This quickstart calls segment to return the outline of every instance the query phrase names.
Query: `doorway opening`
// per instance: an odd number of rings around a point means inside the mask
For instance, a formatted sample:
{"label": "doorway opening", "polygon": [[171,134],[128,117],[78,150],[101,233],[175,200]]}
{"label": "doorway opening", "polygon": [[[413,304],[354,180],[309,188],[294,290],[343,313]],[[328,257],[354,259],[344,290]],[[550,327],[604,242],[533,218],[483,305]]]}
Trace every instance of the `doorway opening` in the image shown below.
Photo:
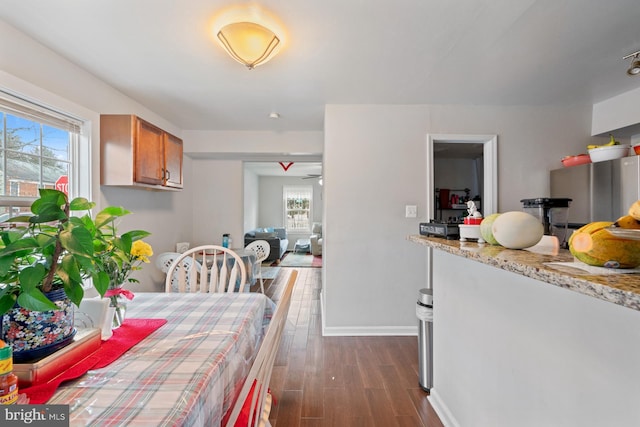
{"label": "doorway opening", "polygon": [[[299,239],[308,240],[313,233],[313,225],[323,223],[323,175],[321,158],[290,161],[269,160],[261,159],[257,161],[244,161],[244,233],[259,228],[282,228],[286,230],[287,250],[292,252],[295,248],[295,244]],[[289,206],[285,198],[285,192],[287,188],[309,195],[308,204],[302,203],[300,209]]]}
{"label": "doorway opening", "polygon": [[426,204],[428,219],[433,220],[446,221],[467,209],[466,205],[451,202],[476,198],[479,203],[479,209],[485,217],[497,211],[497,135],[478,135],[430,134],[427,138],[427,200]]}

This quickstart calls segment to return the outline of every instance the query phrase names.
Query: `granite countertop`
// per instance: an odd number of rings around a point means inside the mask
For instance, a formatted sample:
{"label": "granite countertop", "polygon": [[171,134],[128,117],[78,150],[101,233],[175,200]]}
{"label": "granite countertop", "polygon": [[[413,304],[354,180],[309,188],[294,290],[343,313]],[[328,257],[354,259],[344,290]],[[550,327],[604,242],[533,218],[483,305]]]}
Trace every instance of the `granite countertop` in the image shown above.
{"label": "granite countertop", "polygon": [[[407,240],[426,246],[446,252],[541,281],[636,310],[640,310],[640,270],[634,269],[635,273],[619,273],[623,270],[591,268],[591,272],[574,267],[581,265],[575,262],[574,258],[566,248],[553,251],[532,249],[520,250],[514,250],[487,244],[481,244],[420,235],[410,235]],[[563,265],[551,264],[549,263],[563,263]],[[573,262],[574,266],[566,265]],[[595,274],[592,270],[599,270]]]}

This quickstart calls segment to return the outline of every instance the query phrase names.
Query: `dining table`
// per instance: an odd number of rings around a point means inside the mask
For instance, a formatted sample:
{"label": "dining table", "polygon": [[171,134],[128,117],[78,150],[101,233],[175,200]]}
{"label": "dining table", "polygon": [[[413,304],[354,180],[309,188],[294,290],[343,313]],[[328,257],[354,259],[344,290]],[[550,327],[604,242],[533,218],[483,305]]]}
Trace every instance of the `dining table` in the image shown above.
{"label": "dining table", "polygon": [[275,304],[262,293],[141,293],[129,303],[126,321],[136,319],[166,319],[166,323],[128,350],[107,366],[90,370],[81,377],[61,384],[47,404],[68,404],[70,412],[70,426],[98,426],[217,426],[233,404],[248,373],[275,309]]}

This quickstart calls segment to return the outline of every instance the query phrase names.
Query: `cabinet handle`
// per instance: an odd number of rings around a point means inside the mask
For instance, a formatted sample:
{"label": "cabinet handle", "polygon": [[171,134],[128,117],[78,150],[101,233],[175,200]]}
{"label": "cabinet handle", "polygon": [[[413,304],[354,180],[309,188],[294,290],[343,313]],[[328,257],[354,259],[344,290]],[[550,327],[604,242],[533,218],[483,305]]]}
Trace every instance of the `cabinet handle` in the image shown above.
{"label": "cabinet handle", "polygon": [[170,179],[170,172],[167,168],[165,171],[166,175],[166,179],[164,180],[169,181]]}

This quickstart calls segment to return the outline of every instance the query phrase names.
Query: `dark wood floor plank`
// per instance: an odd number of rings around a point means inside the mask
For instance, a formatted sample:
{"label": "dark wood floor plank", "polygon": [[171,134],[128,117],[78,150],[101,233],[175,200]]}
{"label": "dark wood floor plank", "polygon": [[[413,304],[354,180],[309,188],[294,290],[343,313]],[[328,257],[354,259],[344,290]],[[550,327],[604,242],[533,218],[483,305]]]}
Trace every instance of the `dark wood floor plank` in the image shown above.
{"label": "dark wood floor plank", "polygon": [[398,416],[397,418],[396,416],[396,421],[399,427],[422,427],[423,425],[420,419],[416,416]]}
{"label": "dark wood floor plank", "polygon": [[277,403],[278,409],[277,414],[277,418],[270,418],[271,427],[297,427],[300,425],[301,417],[300,413],[302,398],[302,390],[290,390],[288,391],[284,391],[281,398]]}
{"label": "dark wood floor plank", "polygon": [[282,338],[281,344],[280,346],[274,362],[274,366],[288,366],[289,360],[289,354],[291,347],[294,335],[292,334],[287,334],[283,333]]}
{"label": "dark wood floor plank", "polygon": [[[320,298],[322,283],[320,268],[297,268],[299,273],[283,338],[275,363],[270,386],[277,401],[269,417],[273,427],[344,427],[381,426],[444,427],[427,399],[427,395],[418,385],[418,361],[417,336],[386,337],[382,336],[365,336],[323,337]],[[265,293],[277,303],[292,268],[282,267],[276,278],[265,282]]]}
{"label": "dark wood floor plank", "polygon": [[324,421],[324,419],[314,418],[306,418],[302,417],[300,423],[300,427],[321,427],[325,426]]}
{"label": "dark wood floor plank", "polygon": [[384,388],[366,388],[365,392],[372,415],[375,422],[374,426],[385,427],[393,427],[397,426],[396,416],[390,408],[392,406],[389,397]]}
{"label": "dark wood floor plank", "polygon": [[405,386],[402,381],[399,381],[398,368],[394,365],[379,366],[384,383],[384,388],[387,392],[394,415],[399,416],[418,416],[417,411],[409,395]]}
{"label": "dark wood floor plank", "polygon": [[356,356],[358,365],[364,384],[364,388],[384,388],[384,383],[382,375],[379,369],[380,364],[378,359],[372,351],[368,348],[359,350]]}
{"label": "dark wood floor plank", "polygon": [[324,388],[325,414],[326,426],[346,426],[350,425],[357,426],[365,426],[368,424],[357,424],[365,419],[370,419],[371,415],[368,406],[366,396],[363,389],[355,390],[351,388]]}
{"label": "dark wood floor plank", "polygon": [[323,418],[325,406],[323,388],[323,381],[322,377],[315,373],[311,372],[306,372],[304,376],[304,382],[302,402],[301,415],[304,418],[308,417],[311,418]]}
{"label": "dark wood floor plank", "polygon": [[412,401],[418,412],[418,415],[425,427],[444,427],[427,398],[427,394],[420,387],[415,389],[409,389],[408,393]]}

